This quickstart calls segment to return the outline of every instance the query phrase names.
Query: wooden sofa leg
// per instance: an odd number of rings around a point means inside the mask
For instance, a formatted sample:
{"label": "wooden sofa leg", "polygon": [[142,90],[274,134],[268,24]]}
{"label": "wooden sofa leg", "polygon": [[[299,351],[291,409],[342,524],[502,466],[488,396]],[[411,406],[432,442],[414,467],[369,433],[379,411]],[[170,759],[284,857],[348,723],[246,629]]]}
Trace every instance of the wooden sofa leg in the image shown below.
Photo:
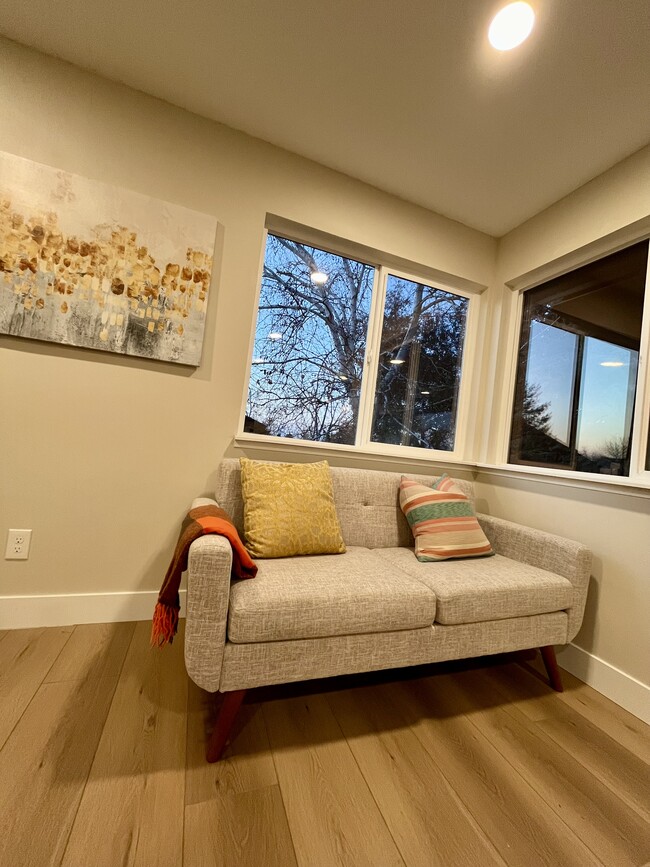
{"label": "wooden sofa leg", "polygon": [[563,692],[563,687],[560,670],[557,661],[554,646],[545,646],[540,648],[542,657],[549,679],[550,684],[555,691],[559,692]]}
{"label": "wooden sofa leg", "polygon": [[245,689],[223,693],[223,701],[218,714],[214,729],[207,745],[206,758],[209,763],[217,762],[221,757],[225,747],[235,719],[246,693]]}

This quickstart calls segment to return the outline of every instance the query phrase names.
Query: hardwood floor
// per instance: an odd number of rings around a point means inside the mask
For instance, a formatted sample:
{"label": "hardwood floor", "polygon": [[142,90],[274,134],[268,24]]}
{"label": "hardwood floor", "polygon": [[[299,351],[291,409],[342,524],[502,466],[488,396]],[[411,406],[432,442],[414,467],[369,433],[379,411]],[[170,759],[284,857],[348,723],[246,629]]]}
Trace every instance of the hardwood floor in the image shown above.
{"label": "hardwood floor", "polygon": [[211,766],[204,761],[205,738],[214,717],[213,699],[189,682],[183,666],[182,633],[170,649],[150,649],[148,622],[0,632],[0,865],[15,867],[297,867],[437,867],[489,867],[493,865],[531,867],[641,867],[650,863],[650,728],[566,672],[564,694],[554,693],[540,678],[540,662],[521,664],[509,657],[355,676],[250,691],[223,761]]}

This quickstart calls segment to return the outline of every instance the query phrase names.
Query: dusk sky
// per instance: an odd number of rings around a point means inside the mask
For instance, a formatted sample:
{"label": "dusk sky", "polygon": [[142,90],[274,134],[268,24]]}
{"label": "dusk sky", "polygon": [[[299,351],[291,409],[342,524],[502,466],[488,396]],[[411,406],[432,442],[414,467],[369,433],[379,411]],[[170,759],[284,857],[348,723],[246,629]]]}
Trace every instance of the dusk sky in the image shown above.
{"label": "dusk sky", "polygon": [[[630,377],[634,383],[638,353],[594,338],[588,337],[585,341],[577,448],[580,452],[596,450],[608,440],[624,436],[627,401],[634,398],[629,389]],[[568,443],[569,417],[571,402],[574,361],[578,338],[574,334],[556,327],[532,321],[527,374],[527,384],[540,386],[539,402],[548,402],[553,416],[551,426],[553,436],[564,443]]]}

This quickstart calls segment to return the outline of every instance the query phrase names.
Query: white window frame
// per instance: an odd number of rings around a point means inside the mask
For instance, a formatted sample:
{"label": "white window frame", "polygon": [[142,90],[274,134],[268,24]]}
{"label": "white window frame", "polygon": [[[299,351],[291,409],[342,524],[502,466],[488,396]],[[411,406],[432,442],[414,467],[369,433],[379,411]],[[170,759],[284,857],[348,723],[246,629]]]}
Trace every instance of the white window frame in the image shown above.
{"label": "white window frame", "polygon": [[[391,265],[389,255],[368,255],[368,251],[342,239],[340,246],[329,238],[321,243],[317,230],[291,231],[273,226],[264,230],[249,342],[243,399],[235,442],[248,445],[293,452],[305,449],[360,454],[392,460],[425,461],[441,464],[472,466],[467,460],[467,451],[470,441],[468,425],[471,414],[470,404],[475,363],[481,293],[486,287],[467,288],[468,281],[445,274],[443,279],[428,277],[416,265],[406,270]],[[267,243],[268,234],[276,235],[372,266],[375,270],[372,290],[355,439],[354,445],[305,440],[244,432],[244,427],[248,397]],[[371,442],[371,435],[387,280],[390,275],[469,299],[461,359],[461,372],[457,397],[454,444],[453,451]]]}
{"label": "white window frame", "polygon": [[645,469],[646,452],[650,430],[649,420],[650,406],[650,245],[646,273],[643,315],[637,373],[637,383],[630,455],[630,475],[616,476],[510,463],[509,458],[510,440],[519,354],[519,345],[525,292],[553,279],[640,242],[650,242],[650,231],[647,222],[641,223],[572,253],[555,262],[545,264],[534,271],[508,281],[505,285],[510,290],[508,325],[506,331],[507,346],[505,396],[497,430],[498,455],[496,464],[478,463],[479,467],[491,470],[506,470],[514,474],[549,477],[612,486],[650,488],[650,470]]}

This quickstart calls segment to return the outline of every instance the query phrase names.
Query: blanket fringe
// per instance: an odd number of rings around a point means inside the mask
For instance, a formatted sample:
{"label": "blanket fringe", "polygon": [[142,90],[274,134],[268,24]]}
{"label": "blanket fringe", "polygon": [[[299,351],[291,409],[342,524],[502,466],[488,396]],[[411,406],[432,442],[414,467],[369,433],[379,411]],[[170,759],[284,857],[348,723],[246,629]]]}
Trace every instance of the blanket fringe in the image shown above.
{"label": "blanket fringe", "polygon": [[158,602],[155,608],[152,626],[151,639],[151,645],[161,647],[167,644],[171,644],[178,628],[179,614],[180,608],[162,602]]}

